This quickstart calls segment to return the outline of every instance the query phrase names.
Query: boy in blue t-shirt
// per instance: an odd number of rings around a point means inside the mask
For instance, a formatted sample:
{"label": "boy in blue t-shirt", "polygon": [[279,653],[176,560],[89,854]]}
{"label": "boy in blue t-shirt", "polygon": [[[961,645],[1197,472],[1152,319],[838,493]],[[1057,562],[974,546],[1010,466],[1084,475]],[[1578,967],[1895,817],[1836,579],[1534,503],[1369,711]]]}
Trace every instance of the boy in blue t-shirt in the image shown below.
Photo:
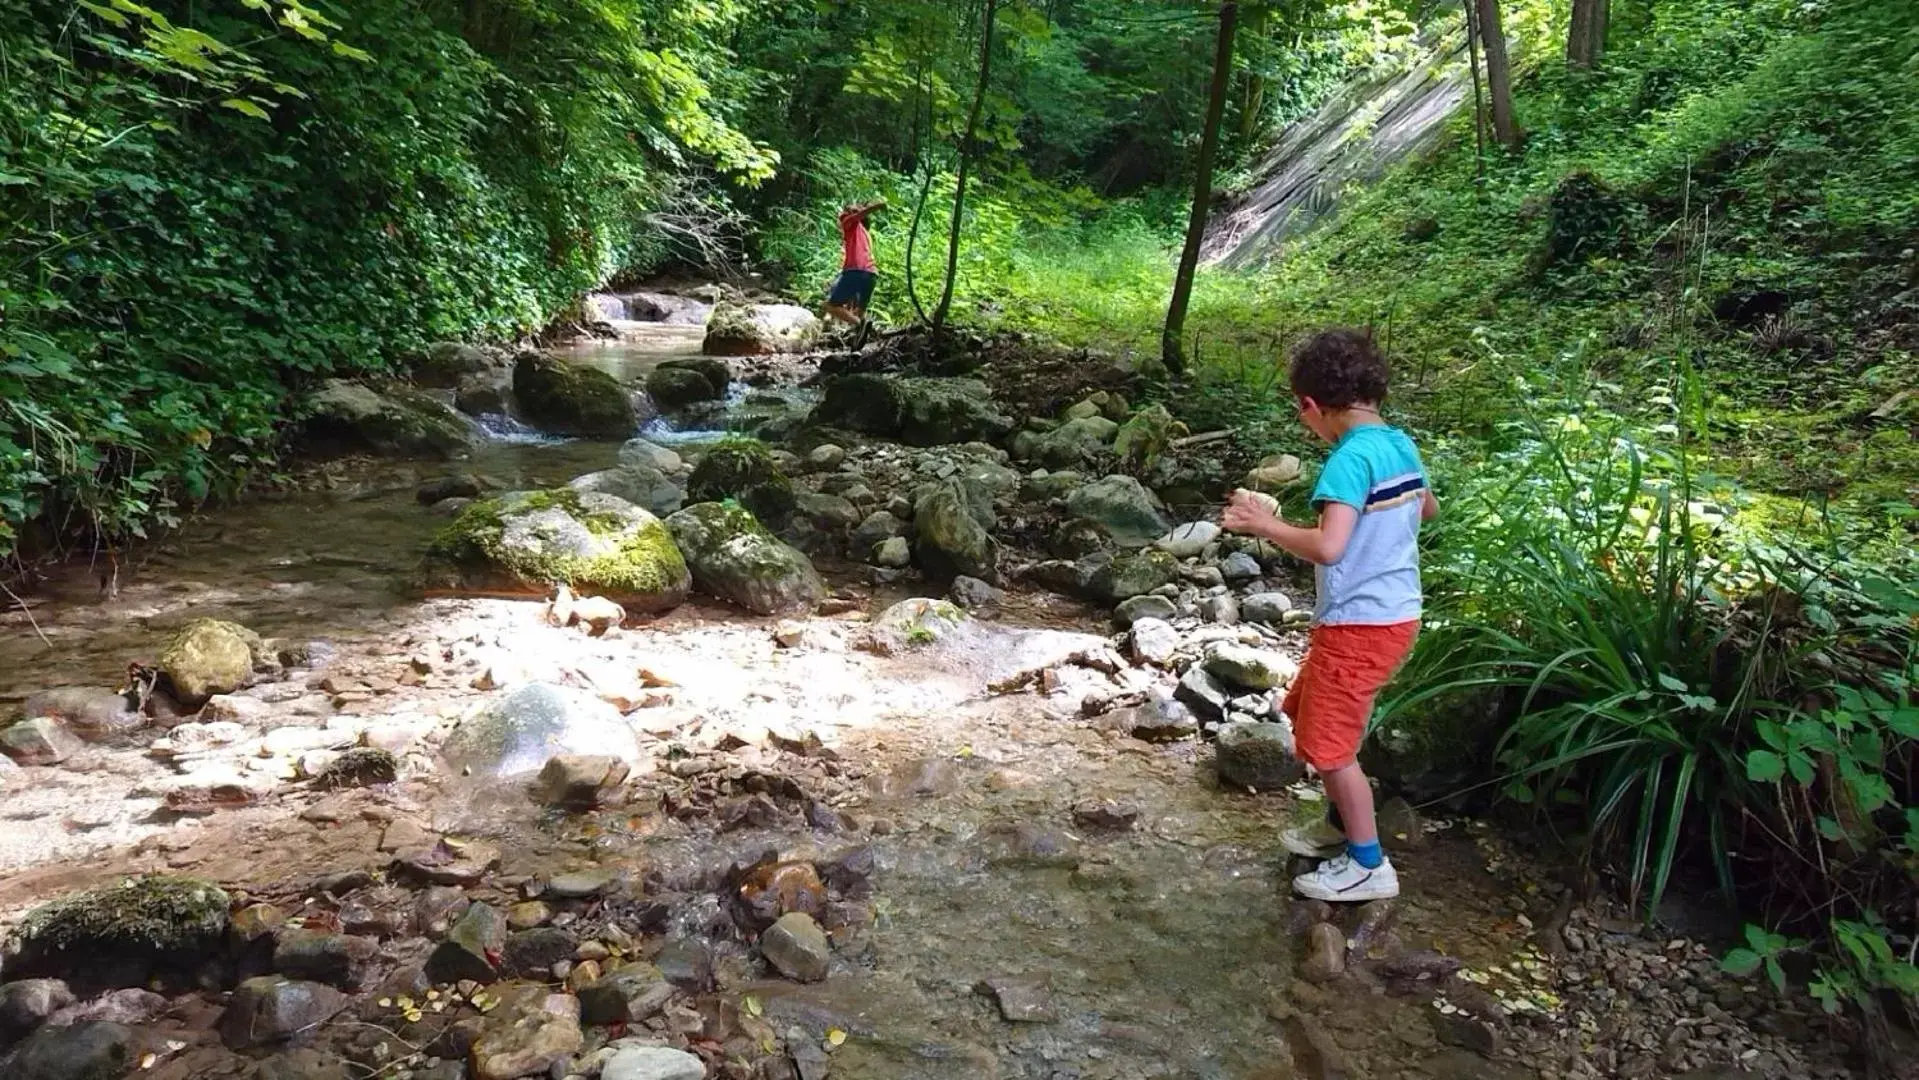
{"label": "boy in blue t-shirt", "polygon": [[1222,517],[1226,528],[1264,539],[1316,565],[1317,600],[1307,654],[1280,708],[1292,720],[1298,755],[1319,773],[1333,808],[1329,819],[1312,827],[1285,829],[1281,843],[1297,855],[1326,859],[1314,871],[1294,878],[1300,895],[1328,901],[1354,902],[1398,896],[1398,878],[1379,846],[1372,790],[1356,759],[1377,693],[1403,663],[1417,637],[1422,602],[1417,543],[1419,525],[1439,512],[1417,451],[1407,435],[1383,422],[1378,411],[1388,391],[1388,366],[1368,331],[1340,328],[1321,332],[1304,342],[1293,355],[1290,380],[1302,423],[1333,446],[1310,500],[1320,516],[1314,525],[1289,524],[1251,492],[1235,492]]}

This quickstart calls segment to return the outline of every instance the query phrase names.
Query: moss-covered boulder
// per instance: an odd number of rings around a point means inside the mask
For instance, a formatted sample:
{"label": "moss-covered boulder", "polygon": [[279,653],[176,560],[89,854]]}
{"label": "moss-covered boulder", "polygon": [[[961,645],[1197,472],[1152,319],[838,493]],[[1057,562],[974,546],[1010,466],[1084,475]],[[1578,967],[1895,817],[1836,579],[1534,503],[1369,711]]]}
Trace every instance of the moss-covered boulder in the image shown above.
{"label": "moss-covered boulder", "polygon": [[507,363],[505,356],[497,351],[480,346],[456,342],[439,342],[430,345],[413,366],[414,379],[422,385],[451,388],[473,376],[495,376],[503,373]]}
{"label": "moss-covered boulder", "polygon": [[633,612],[658,612],[682,603],[691,584],[687,566],[664,523],[653,514],[613,495],[559,488],[547,491],[510,493],[470,505],[430,544],[419,583],[428,593],[517,596],[543,595],[560,583],[581,594],[606,596]]}
{"label": "moss-covered boulder", "polygon": [[978,441],[993,442],[1013,429],[1013,421],[998,410],[985,383],[963,378],[900,377],[861,372],[830,381],[810,420],[814,426],[835,427],[896,440],[919,447]]}
{"label": "moss-covered boulder", "polygon": [[1092,415],[1073,418],[1048,431],[1023,431],[1017,434],[1009,445],[1014,457],[1051,469],[1069,469],[1093,460],[1110,450],[1120,425],[1096,412]]}
{"label": "moss-covered boulder", "polygon": [[1180,562],[1169,553],[1158,549],[1123,553],[1107,559],[1102,555],[1091,557],[1094,562],[1082,561],[1088,571],[1082,591],[1094,599],[1111,604],[1150,592],[1179,580]]}
{"label": "moss-covered boulder", "polygon": [[823,328],[818,318],[805,308],[783,304],[750,304],[723,302],[716,305],[708,316],[702,350],[707,356],[747,356],[804,351],[817,342]]}
{"label": "moss-covered boulder", "polygon": [[649,394],[660,408],[668,410],[703,401],[718,401],[724,399],[731,382],[731,371],[723,361],[702,357],[676,359],[663,362],[649,374],[646,385]]}
{"label": "moss-covered boulder", "polygon": [[925,598],[911,598],[892,605],[873,621],[866,643],[870,650],[884,656],[895,656],[967,636],[977,627],[973,619],[961,608],[949,601]]}
{"label": "moss-covered boulder", "polygon": [[725,440],[711,447],[695,466],[688,480],[686,499],[689,503],[715,502],[731,499],[741,504],[756,517],[777,527],[785,522],[796,509],[797,499],[791,482],[778,466],[767,446],[755,440],[734,438]]}
{"label": "moss-covered boulder", "polygon": [[177,700],[184,705],[198,706],[214,695],[231,693],[247,683],[256,665],[268,663],[270,654],[261,638],[252,631],[236,623],[212,619],[198,619],[189,623],[173,638],[160,655],[159,668]]}
{"label": "moss-covered boulder", "polygon": [[1122,475],[1111,475],[1080,487],[1067,497],[1067,509],[1076,517],[1097,524],[1122,548],[1146,547],[1170,529],[1171,523],[1162,511],[1159,500],[1133,477]]}
{"label": "moss-covered boulder", "polygon": [[459,415],[427,394],[396,384],[376,386],[331,378],[309,397],[305,438],[321,451],[366,452],[402,457],[447,458],[468,450],[473,440],[473,428]]}
{"label": "moss-covered boulder", "polygon": [[826,586],[804,553],[775,538],[746,508],[732,502],[705,502],[694,504],[668,518],[666,523],[692,568],[694,580],[702,590],[760,615],[811,611],[826,595]]}
{"label": "moss-covered boulder", "polygon": [[610,375],[597,369],[574,365],[556,357],[531,351],[519,358],[513,372],[513,394],[523,420],[540,430],[554,434],[593,438],[625,439],[632,434],[638,419],[626,390]]}
{"label": "moss-covered boulder", "polygon": [[919,499],[914,512],[915,532],[913,551],[915,560],[925,574],[934,581],[945,582],[960,576],[968,576],[991,582],[999,581],[997,565],[998,545],[987,528],[969,508],[966,494],[959,484],[949,481],[939,485]]}
{"label": "moss-covered boulder", "polygon": [[143,985],[156,979],[169,983],[190,974],[224,943],[231,897],[214,884],[193,878],[157,875],[135,878],[54,900],[26,914],[0,949],[0,967],[9,979],[39,977],[64,979],[79,992]]}

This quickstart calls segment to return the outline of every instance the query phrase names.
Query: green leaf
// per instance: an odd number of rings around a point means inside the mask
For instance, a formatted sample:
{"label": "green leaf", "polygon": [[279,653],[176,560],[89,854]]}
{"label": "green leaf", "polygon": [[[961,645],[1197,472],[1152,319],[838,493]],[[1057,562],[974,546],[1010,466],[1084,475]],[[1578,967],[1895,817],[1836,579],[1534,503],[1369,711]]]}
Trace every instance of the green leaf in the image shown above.
{"label": "green leaf", "polygon": [[1688,689],[1688,684],[1681,680],[1667,673],[1662,672],[1657,677],[1658,683],[1664,688],[1675,693],[1685,693]]}
{"label": "green leaf", "polygon": [[1770,783],[1779,781],[1785,775],[1785,760],[1772,751],[1756,750],[1748,754],[1746,765],[1747,778],[1755,782]]}
{"label": "green leaf", "polygon": [[1796,750],[1788,755],[1787,760],[1788,768],[1795,780],[1803,786],[1812,784],[1816,772],[1813,762],[1804,754]]}
{"label": "green leaf", "polygon": [[1727,953],[1721,965],[1723,971],[1736,977],[1747,977],[1757,972],[1762,963],[1762,957],[1751,949],[1737,948]]}
{"label": "green leaf", "polygon": [[263,120],[270,119],[269,114],[257,104],[249,100],[238,98],[226,98],[219,103],[225,107],[254,118]]}
{"label": "green leaf", "polygon": [[1826,815],[1819,815],[1816,820],[1817,831],[1827,840],[1835,842],[1845,841],[1848,837],[1848,833],[1838,821]]}
{"label": "green leaf", "polygon": [[338,41],[333,41],[330,45],[331,51],[336,55],[362,62],[369,63],[373,61],[372,55],[360,49],[350,46]]}

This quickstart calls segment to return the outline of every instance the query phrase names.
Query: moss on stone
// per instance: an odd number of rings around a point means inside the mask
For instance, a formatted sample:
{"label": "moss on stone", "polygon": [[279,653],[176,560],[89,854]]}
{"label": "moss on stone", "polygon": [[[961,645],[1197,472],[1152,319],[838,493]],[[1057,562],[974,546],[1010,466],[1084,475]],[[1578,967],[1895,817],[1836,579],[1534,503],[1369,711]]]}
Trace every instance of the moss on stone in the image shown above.
{"label": "moss on stone", "polygon": [[688,503],[716,502],[728,499],[736,500],[762,521],[783,523],[797,507],[797,498],[791,482],[778,467],[765,444],[753,439],[727,438],[711,447],[695,467],[688,481],[687,498]]}
{"label": "moss on stone", "polygon": [[811,609],[825,594],[825,585],[803,553],[775,538],[749,510],[732,501],[695,503],[673,515],[667,523],[691,564],[694,575],[702,589],[756,613],[767,614]]}
{"label": "moss on stone", "polygon": [[638,420],[626,391],[611,375],[597,369],[574,365],[552,356],[532,352],[522,357],[515,366],[513,378],[514,397],[524,418],[534,426],[554,434],[623,439],[631,435]]}
{"label": "moss on stone", "polygon": [[[428,550],[421,584],[430,591],[530,594],[563,583],[581,593],[605,595],[637,611],[662,610],[680,603],[691,581],[687,565],[665,524],[649,512],[610,495],[564,488],[511,494],[474,503],[437,535]],[[589,552],[566,551],[558,544],[538,544],[539,523],[533,521],[529,536],[514,536],[515,526],[545,514],[555,515],[547,522],[557,531],[570,522],[597,542]]]}
{"label": "moss on stone", "polygon": [[171,640],[159,657],[159,668],[167,677],[175,694],[183,704],[197,705],[213,695],[232,692],[245,684],[255,667],[269,662],[271,654],[260,637],[244,626],[223,620],[198,619],[190,622]]}
{"label": "moss on stone", "polygon": [[136,878],[54,900],[28,913],[8,938],[4,949],[8,978],[42,974],[97,985],[142,979],[157,966],[194,963],[220,944],[228,926],[230,896],[216,885],[200,879],[159,875]]}

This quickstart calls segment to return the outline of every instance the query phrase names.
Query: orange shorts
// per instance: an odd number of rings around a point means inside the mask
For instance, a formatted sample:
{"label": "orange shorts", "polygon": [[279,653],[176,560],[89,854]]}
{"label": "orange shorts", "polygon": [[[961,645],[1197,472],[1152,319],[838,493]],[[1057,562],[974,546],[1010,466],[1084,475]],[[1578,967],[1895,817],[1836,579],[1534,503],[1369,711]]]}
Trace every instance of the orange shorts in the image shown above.
{"label": "orange shorts", "polygon": [[1420,628],[1418,620],[1386,625],[1321,625],[1311,631],[1308,652],[1280,707],[1292,721],[1298,756],[1322,774],[1354,764],[1379,690],[1391,679],[1412,649]]}

